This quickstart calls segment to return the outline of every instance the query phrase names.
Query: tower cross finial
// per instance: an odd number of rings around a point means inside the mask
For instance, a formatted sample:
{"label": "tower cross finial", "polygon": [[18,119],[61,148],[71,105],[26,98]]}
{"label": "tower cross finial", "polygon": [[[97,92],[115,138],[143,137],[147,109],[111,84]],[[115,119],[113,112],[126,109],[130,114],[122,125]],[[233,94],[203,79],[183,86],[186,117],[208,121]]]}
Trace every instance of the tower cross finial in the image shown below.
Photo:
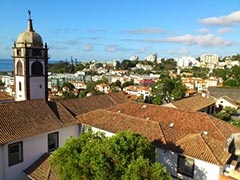
{"label": "tower cross finial", "polygon": [[31,19],[31,11],[29,10],[28,9],[29,19]]}

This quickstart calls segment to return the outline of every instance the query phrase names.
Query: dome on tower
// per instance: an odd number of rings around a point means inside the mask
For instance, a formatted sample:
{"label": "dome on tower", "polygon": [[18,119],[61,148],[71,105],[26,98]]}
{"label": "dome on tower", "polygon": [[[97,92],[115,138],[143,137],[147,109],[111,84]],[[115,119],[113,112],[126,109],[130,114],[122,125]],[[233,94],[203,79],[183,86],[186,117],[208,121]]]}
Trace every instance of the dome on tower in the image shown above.
{"label": "dome on tower", "polygon": [[43,42],[41,36],[33,30],[32,21],[32,19],[28,19],[28,26],[26,31],[21,33],[18,37],[16,43],[17,46],[21,46],[26,44],[28,48],[29,47],[41,47],[43,46]]}

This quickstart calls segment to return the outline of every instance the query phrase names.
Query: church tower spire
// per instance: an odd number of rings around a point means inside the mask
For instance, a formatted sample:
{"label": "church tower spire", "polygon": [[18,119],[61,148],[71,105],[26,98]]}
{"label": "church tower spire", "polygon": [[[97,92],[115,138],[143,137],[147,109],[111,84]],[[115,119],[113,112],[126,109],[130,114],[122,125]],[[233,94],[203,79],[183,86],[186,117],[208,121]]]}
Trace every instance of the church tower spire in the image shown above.
{"label": "church tower spire", "polygon": [[37,99],[42,98],[47,100],[48,96],[47,86],[48,76],[47,78],[48,73],[47,69],[48,61],[48,49],[47,44],[43,45],[42,39],[40,35],[34,31],[32,21],[31,15],[31,11],[28,11],[29,16],[27,29],[22,33],[18,37],[13,47],[14,74],[15,80],[15,100],[18,101],[32,99]]}
{"label": "church tower spire", "polygon": [[27,30],[33,32],[34,32],[32,22],[31,16],[31,12],[32,11],[28,10],[29,17],[28,22],[28,26]]}

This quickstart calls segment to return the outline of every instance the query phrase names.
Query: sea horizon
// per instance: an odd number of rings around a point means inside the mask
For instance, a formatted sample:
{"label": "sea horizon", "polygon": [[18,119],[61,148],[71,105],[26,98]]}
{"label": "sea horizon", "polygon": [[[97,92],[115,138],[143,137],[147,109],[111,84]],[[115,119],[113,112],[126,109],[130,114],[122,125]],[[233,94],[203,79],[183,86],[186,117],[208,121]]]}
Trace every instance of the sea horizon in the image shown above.
{"label": "sea horizon", "polygon": [[[0,72],[6,72],[13,71],[13,59],[2,59],[4,58],[0,59]],[[61,60],[49,60],[48,62],[51,64],[56,63],[60,61],[63,61]]]}

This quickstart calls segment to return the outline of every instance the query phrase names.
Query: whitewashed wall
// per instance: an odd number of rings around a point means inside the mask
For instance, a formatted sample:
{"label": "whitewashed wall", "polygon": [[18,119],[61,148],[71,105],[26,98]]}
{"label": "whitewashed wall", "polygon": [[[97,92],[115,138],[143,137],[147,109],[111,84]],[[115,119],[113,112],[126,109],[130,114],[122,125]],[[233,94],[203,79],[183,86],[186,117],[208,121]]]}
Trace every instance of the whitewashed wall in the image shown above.
{"label": "whitewashed wall", "polygon": [[[5,174],[5,178],[0,175],[0,179],[3,180],[17,180],[21,179],[22,180],[27,179],[27,177],[22,171],[29,167],[35,161],[46,152],[48,152],[48,134],[54,132],[59,132],[59,146],[62,146],[67,139],[71,136],[75,137],[79,136],[79,125],[69,127],[50,132],[42,134],[41,134],[21,140],[23,141],[23,162],[9,167],[8,164],[8,144],[4,145],[3,149],[4,159],[0,161],[0,166],[1,168],[1,163],[3,163],[3,167]],[[13,141],[9,144],[14,143]],[[17,142],[19,141],[14,141]],[[1,174],[1,169],[0,172]]]}
{"label": "whitewashed wall", "polygon": [[4,179],[4,175],[3,166],[4,162],[3,159],[4,161],[3,147],[4,146],[0,145],[0,179]]}
{"label": "whitewashed wall", "polygon": [[[30,86],[31,84],[30,93],[30,99],[34,99],[45,98],[45,77],[31,77],[30,80]],[[42,86],[40,89],[40,85]]]}
{"label": "whitewashed wall", "polygon": [[170,151],[166,151],[158,148],[158,155],[157,160],[163,164],[166,168],[168,173],[169,173],[174,176],[177,177],[181,178],[185,180],[193,180],[191,179],[198,180],[218,180],[220,175],[222,171],[221,167],[207,162],[196,159],[194,159],[194,165],[195,163],[194,170],[194,176],[193,178],[187,177],[183,175],[177,173],[177,166],[178,158],[178,154]]}

